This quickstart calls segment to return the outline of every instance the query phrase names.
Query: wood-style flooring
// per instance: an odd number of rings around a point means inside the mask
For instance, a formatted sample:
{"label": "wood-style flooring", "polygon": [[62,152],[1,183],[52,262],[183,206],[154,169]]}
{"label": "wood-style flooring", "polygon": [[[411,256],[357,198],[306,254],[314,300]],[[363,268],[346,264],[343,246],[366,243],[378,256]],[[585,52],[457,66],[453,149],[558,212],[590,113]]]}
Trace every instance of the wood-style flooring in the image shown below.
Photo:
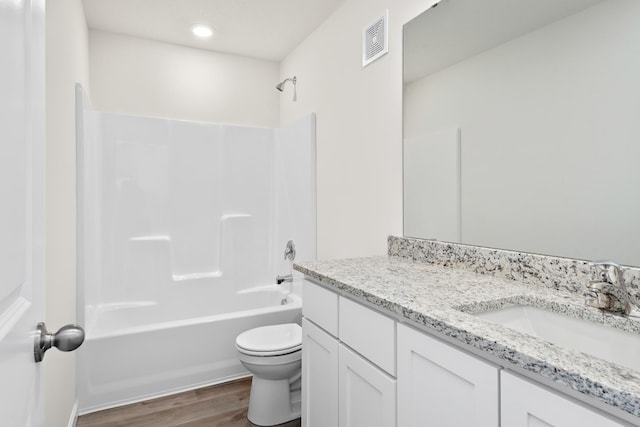
{"label": "wood-style flooring", "polygon": [[[84,415],[78,418],[77,427],[208,427],[254,427],[246,418],[248,406],[251,379],[247,378],[218,385],[202,388],[168,396]],[[300,419],[281,425],[283,427],[300,427]]]}

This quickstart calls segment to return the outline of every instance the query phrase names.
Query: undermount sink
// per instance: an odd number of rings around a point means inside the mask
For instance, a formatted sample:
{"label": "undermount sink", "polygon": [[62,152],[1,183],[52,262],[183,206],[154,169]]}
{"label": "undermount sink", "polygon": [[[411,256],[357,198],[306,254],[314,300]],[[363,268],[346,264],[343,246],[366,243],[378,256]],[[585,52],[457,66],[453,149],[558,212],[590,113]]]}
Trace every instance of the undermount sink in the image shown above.
{"label": "undermount sink", "polygon": [[640,335],[590,321],[579,319],[540,308],[531,306],[519,305],[509,305],[496,310],[486,311],[474,314],[475,316],[553,343],[563,347],[582,352],[628,368],[640,371]]}

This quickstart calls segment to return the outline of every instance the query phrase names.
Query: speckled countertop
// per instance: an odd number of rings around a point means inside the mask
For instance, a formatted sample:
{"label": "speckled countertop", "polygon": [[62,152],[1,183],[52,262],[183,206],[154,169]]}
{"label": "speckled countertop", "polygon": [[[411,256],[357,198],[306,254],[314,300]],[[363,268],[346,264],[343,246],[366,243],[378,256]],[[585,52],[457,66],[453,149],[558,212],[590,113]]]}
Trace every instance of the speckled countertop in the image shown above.
{"label": "speckled countertop", "polygon": [[543,377],[561,387],[565,386],[640,418],[640,372],[580,353],[476,317],[472,313],[515,303],[538,306],[554,311],[607,324],[636,333],[640,333],[640,320],[605,314],[596,309],[585,307],[583,296],[578,293],[480,274],[472,271],[427,263],[395,256],[297,263],[295,269],[335,290],[372,304],[402,320],[430,328],[501,361],[506,361],[505,367],[514,366]]}

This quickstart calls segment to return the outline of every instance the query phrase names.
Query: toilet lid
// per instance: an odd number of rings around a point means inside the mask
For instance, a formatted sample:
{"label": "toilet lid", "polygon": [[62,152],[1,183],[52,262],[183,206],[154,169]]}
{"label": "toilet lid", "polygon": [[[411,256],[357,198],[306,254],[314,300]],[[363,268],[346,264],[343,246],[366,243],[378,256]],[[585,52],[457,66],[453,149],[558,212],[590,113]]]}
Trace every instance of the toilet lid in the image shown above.
{"label": "toilet lid", "polygon": [[289,353],[298,350],[302,344],[302,334],[301,327],[297,324],[291,323],[289,324],[274,325],[255,328],[244,332],[237,336],[236,341],[236,345],[238,349],[253,353],[264,353],[270,355]]}

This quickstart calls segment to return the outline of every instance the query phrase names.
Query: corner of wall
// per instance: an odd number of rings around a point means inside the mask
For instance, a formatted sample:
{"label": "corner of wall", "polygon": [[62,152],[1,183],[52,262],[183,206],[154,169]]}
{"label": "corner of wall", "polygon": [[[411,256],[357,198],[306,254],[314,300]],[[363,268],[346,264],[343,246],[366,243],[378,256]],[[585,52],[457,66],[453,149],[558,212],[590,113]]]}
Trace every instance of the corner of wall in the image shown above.
{"label": "corner of wall", "polygon": [[[402,25],[429,7],[422,2],[415,1],[391,3],[387,1],[348,0],[281,62],[280,75],[298,75],[298,100],[295,104],[283,97],[280,102],[280,123],[286,123],[312,110],[317,113],[318,258],[322,259],[385,254],[387,234],[402,234]],[[361,63],[361,29],[387,7],[389,11],[389,53],[363,70]]]}
{"label": "corner of wall", "polygon": [[[81,1],[47,2],[46,9],[46,228],[46,320],[53,330],[67,323],[76,323],[76,246],[75,237],[76,233],[75,168],[76,155],[75,144],[75,84],[80,81],[88,91],[88,45],[87,26]],[[75,420],[74,405],[76,400],[75,381],[75,354],[50,355],[44,367],[43,381],[45,401],[45,418],[49,425],[65,425],[69,423],[69,414]]]}

